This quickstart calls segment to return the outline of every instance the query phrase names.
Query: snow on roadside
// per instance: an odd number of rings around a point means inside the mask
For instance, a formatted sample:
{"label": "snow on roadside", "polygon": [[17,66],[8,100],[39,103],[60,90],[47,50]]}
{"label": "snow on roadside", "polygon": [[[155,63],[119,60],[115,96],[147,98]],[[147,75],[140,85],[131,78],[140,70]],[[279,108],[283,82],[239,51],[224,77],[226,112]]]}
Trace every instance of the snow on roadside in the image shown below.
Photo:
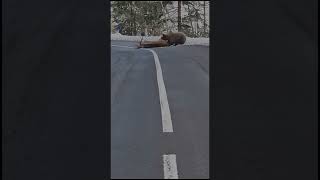
{"label": "snow on roadside", "polygon": [[[115,33],[117,34],[111,34],[111,40],[133,41],[140,42],[141,38],[141,36],[130,36],[122,35],[119,33]],[[187,39],[184,45],[202,45],[209,46],[209,38],[193,38],[187,37]],[[148,40],[150,41],[155,40],[159,40],[160,38],[160,36],[145,36],[144,35],[143,40]]]}
{"label": "snow on roadside", "polygon": [[209,38],[191,38],[187,37],[187,39],[185,43],[185,45],[202,45],[209,46]]}

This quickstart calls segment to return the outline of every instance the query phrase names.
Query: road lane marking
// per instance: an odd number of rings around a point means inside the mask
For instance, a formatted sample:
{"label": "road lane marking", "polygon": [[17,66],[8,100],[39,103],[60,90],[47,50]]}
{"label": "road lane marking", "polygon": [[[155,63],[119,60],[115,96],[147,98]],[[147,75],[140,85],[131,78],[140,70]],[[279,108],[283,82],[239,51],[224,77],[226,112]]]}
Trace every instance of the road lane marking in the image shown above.
{"label": "road lane marking", "polygon": [[[161,109],[162,121],[163,132],[173,132],[173,127],[172,123],[170,110],[165,86],[162,73],[161,65],[159,61],[159,58],[155,51],[150,49],[143,49],[141,50],[146,50],[152,52],[154,59],[156,68],[157,80],[159,92],[160,104]],[[132,48],[134,47],[125,46],[111,45],[111,46],[127,48]]]}
{"label": "road lane marking", "polygon": [[167,155],[163,155],[163,161],[164,175],[164,179],[178,179],[178,175],[176,159],[176,155],[174,154],[171,154]]}
{"label": "road lane marking", "polygon": [[168,102],[166,90],[163,78],[162,71],[158,56],[154,50],[148,49],[144,49],[149,51],[153,54],[155,62],[157,75],[157,79],[159,92],[160,103],[162,118],[163,132],[173,132],[173,127],[172,123],[170,110]]}

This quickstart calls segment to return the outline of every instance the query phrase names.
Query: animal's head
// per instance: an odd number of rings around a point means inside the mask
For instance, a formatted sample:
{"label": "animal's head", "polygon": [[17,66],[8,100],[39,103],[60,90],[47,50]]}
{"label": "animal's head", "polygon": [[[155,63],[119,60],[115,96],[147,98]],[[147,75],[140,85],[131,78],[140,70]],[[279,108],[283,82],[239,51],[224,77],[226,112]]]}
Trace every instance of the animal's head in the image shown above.
{"label": "animal's head", "polygon": [[168,35],[164,34],[162,34],[161,39],[164,40],[169,40],[168,37]]}

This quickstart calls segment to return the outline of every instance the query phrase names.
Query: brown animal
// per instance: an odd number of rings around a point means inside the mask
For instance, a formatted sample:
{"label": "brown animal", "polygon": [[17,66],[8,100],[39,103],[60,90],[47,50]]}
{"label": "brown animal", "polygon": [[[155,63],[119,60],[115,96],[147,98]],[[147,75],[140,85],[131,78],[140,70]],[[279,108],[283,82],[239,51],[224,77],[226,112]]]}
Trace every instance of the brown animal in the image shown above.
{"label": "brown animal", "polygon": [[161,40],[151,41],[143,41],[143,42],[141,41],[137,48],[147,48],[160,47],[164,47],[169,46],[168,43],[168,41],[164,40],[163,40],[159,39]]}
{"label": "brown animal", "polygon": [[170,32],[167,34],[163,34],[161,38],[163,40],[167,40],[169,45],[175,45],[175,46],[179,44],[184,44],[186,40],[186,37],[184,33],[180,32]]}

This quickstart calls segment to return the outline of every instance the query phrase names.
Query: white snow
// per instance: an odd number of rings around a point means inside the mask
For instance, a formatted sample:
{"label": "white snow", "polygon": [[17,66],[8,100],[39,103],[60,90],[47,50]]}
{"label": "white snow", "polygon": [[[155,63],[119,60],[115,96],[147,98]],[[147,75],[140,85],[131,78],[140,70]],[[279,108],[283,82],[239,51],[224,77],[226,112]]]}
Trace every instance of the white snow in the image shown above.
{"label": "white snow", "polygon": [[[119,33],[114,33],[116,34],[111,34],[111,40],[133,41],[140,42],[141,38],[141,36],[130,36],[122,35]],[[209,38],[193,38],[187,37],[186,41],[184,45],[202,45],[209,46]],[[160,38],[160,36],[144,36],[143,39],[144,40],[152,41],[153,40],[159,40]]]}

